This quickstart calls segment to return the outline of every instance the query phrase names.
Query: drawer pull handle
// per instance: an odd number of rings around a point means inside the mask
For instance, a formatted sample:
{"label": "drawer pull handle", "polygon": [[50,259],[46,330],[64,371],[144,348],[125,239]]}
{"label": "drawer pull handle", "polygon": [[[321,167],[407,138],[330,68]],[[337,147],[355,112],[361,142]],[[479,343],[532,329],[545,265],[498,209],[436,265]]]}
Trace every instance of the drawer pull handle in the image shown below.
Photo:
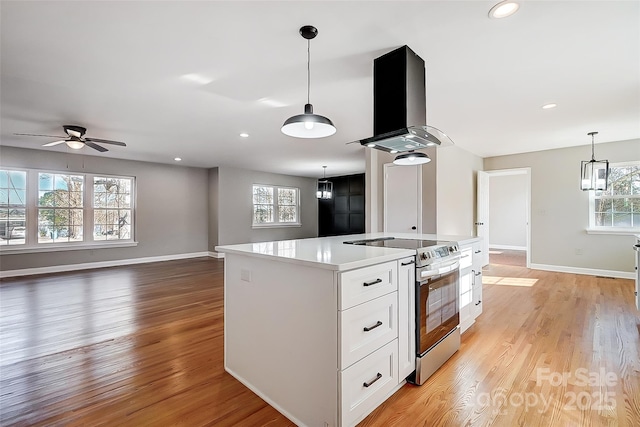
{"label": "drawer pull handle", "polygon": [[404,263],[405,262],[401,263],[401,266],[405,266],[410,265],[415,263],[414,259],[413,261],[412,259],[411,261]]}
{"label": "drawer pull handle", "polygon": [[375,280],[370,282],[365,282],[364,281],[363,286],[369,286],[377,284],[382,282],[382,279],[379,278]]}
{"label": "drawer pull handle", "polygon": [[479,306],[477,305],[481,304],[481,300],[480,300],[474,305]]}
{"label": "drawer pull handle", "polygon": [[381,321],[377,321],[376,324],[370,327],[365,327],[362,329],[366,332],[370,331],[382,325],[383,323]]}
{"label": "drawer pull handle", "polygon": [[476,254],[483,252],[480,250],[478,250],[473,253],[477,253]]}
{"label": "drawer pull handle", "polygon": [[474,272],[474,273],[476,277],[481,275],[483,273],[479,272]]}
{"label": "drawer pull handle", "polygon": [[365,387],[369,387],[377,381],[382,378],[382,374],[381,373],[377,373],[376,377],[374,379],[367,383],[368,382],[364,382],[363,385]]}

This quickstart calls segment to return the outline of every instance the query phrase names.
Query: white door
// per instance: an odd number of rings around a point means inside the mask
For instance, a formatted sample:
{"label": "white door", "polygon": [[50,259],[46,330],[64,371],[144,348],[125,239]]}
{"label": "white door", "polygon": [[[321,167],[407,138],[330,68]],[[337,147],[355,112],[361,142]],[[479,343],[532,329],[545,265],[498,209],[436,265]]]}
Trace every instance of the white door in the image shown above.
{"label": "white door", "polygon": [[489,264],[489,176],[486,172],[478,171],[477,174],[477,207],[476,232],[477,236],[482,237],[482,266],[485,266]]}
{"label": "white door", "polygon": [[390,232],[413,233],[421,233],[422,226],[421,221],[421,166],[417,165],[413,166],[400,166],[392,164],[384,164],[384,232]]}

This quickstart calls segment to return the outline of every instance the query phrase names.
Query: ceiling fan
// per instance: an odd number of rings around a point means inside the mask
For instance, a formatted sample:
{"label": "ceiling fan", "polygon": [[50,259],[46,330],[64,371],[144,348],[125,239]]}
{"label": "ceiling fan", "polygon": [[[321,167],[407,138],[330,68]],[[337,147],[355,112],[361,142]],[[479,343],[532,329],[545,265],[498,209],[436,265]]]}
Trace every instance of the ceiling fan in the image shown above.
{"label": "ceiling fan", "polygon": [[125,143],[117,141],[93,138],[85,138],[86,128],[80,126],[70,125],[64,125],[63,128],[68,137],[47,135],[15,133],[15,135],[26,136],[34,136],[56,138],[61,138],[63,139],[43,144],[44,147],[50,147],[65,143],[72,149],[82,149],[85,145],[101,152],[105,152],[109,149],[95,143],[108,144],[126,147]]}

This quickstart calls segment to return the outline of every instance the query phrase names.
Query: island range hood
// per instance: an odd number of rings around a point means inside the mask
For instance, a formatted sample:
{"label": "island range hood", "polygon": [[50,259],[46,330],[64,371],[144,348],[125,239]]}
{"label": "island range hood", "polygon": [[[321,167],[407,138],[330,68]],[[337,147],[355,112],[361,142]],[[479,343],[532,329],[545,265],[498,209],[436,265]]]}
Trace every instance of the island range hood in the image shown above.
{"label": "island range hood", "polygon": [[364,146],[394,153],[408,152],[433,146],[446,145],[453,145],[453,141],[439,129],[426,125],[426,82],[425,62],[406,45],[374,59],[374,136],[358,141]]}

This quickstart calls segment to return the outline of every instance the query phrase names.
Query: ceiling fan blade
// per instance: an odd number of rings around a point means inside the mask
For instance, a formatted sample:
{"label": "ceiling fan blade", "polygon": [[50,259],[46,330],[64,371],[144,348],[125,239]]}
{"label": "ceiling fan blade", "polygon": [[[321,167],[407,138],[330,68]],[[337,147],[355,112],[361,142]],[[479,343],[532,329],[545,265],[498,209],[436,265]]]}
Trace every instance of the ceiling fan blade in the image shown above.
{"label": "ceiling fan blade", "polygon": [[122,146],[126,146],[126,144],[122,142],[117,141],[100,139],[94,138],[84,138],[85,141],[89,141],[98,142],[102,143],[115,145]]}
{"label": "ceiling fan blade", "polygon": [[59,141],[54,141],[49,143],[43,144],[43,147],[49,147],[58,145],[66,142],[66,140],[57,140]]}
{"label": "ceiling fan blade", "polygon": [[23,136],[37,136],[41,137],[60,138],[67,138],[64,136],[57,136],[49,135],[33,134],[15,133],[14,134],[14,135]]}
{"label": "ceiling fan blade", "polygon": [[103,152],[105,152],[109,150],[99,145],[95,144],[91,142],[87,139],[85,139],[85,145],[90,147],[98,151]]}

